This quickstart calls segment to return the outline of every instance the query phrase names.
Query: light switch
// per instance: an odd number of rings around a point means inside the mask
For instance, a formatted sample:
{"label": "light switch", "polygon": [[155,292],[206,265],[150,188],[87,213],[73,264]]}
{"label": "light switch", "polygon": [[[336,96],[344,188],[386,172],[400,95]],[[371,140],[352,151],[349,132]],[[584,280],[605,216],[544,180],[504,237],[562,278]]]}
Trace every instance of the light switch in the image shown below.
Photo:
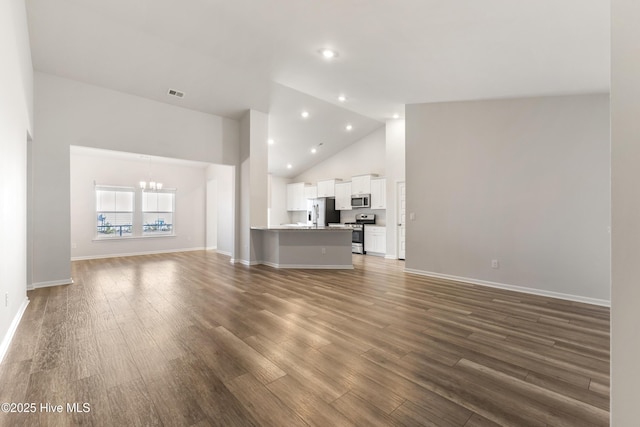
{"label": "light switch", "polygon": [[411,212],[409,215],[409,219],[412,221],[414,221],[416,218],[416,216],[414,212]]}

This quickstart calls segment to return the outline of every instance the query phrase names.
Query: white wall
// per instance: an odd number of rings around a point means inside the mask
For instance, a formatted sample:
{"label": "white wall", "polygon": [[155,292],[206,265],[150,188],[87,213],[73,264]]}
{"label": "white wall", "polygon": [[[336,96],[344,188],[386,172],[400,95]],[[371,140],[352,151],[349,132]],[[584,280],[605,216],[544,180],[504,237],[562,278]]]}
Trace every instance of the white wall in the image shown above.
{"label": "white wall", "polygon": [[387,247],[386,258],[397,258],[398,251],[397,238],[397,225],[398,221],[397,214],[397,184],[406,180],[405,171],[405,119],[387,120],[386,127],[386,160],[385,165],[387,206],[386,215],[386,229],[387,233],[386,237]]}
{"label": "white wall", "polygon": [[233,257],[234,248],[235,212],[235,166],[217,165],[210,165],[207,170],[207,178],[208,182],[215,182],[215,189],[216,211],[214,215],[216,223],[215,228],[216,248],[217,252]]}
{"label": "white wall", "polygon": [[640,64],[637,51],[640,34],[640,3],[634,0],[612,0],[612,69],[611,92],[612,158],[612,287],[611,328],[612,350],[611,404],[612,426],[626,426],[637,425],[640,418],[640,407],[638,400],[640,393],[640,311],[638,307],[640,300],[640,287],[638,281],[640,274],[640,207],[639,174],[640,146],[638,139],[640,132],[640,81]]}
{"label": "white wall", "polygon": [[19,319],[28,302],[26,294],[27,282],[27,146],[28,134],[32,134],[33,112],[33,74],[31,62],[25,7],[24,2],[19,0],[0,1],[0,55],[2,62],[0,69],[0,83],[4,89],[0,99],[0,235],[0,307],[0,361],[2,360]]}
{"label": "white wall", "polygon": [[218,183],[216,179],[208,179],[206,186],[206,207],[205,212],[206,218],[205,222],[206,232],[206,237],[205,246],[207,250],[217,250],[218,211]]}
{"label": "white wall", "polygon": [[[407,254],[406,265],[408,269],[530,289],[535,292],[607,304],[609,300],[610,262],[609,98],[606,94],[411,105],[406,107],[406,151],[407,213],[415,213],[416,219],[407,223]],[[500,269],[491,269],[491,259],[499,259]]]}
{"label": "white wall", "polygon": [[348,181],[354,176],[366,174],[377,174],[384,177],[385,171],[385,127],[383,126],[370,134],[348,146],[344,149],[334,155],[297,176],[290,182],[300,182],[315,183],[318,181],[327,179],[338,178]]}
{"label": "white wall", "polygon": [[37,136],[33,149],[34,189],[34,236],[33,279],[35,286],[51,284],[68,283],[70,278],[70,204],[69,145],[75,145],[214,163],[236,164],[238,156],[238,122],[166,104],[42,73],[35,73],[35,83]]}
{"label": "white wall", "polygon": [[[108,155],[80,153],[73,146],[71,150],[70,172],[71,182],[70,191],[72,204],[71,215],[71,259],[85,259],[124,255],[199,249],[203,249],[205,245],[206,164],[189,165],[185,162],[149,162],[139,159],[114,158]],[[143,238],[111,239],[95,240],[96,213],[95,209],[94,184],[136,187],[138,182],[146,179],[149,169],[155,181],[162,182],[164,187],[176,189],[174,224],[175,236]],[[140,190],[136,188],[136,203],[139,207]]]}

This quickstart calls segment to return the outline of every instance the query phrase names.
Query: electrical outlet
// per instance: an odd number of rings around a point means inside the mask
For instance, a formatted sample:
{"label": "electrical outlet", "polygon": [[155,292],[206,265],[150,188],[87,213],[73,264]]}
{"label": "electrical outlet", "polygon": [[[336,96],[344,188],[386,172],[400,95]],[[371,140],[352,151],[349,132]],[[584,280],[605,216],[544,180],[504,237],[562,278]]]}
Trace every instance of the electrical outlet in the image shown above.
{"label": "electrical outlet", "polygon": [[77,245],[75,242],[71,244],[71,248],[74,249],[78,248],[77,247]]}
{"label": "electrical outlet", "polygon": [[321,250],[322,255],[325,255],[326,253],[326,248],[323,247]]}
{"label": "electrical outlet", "polygon": [[493,259],[491,262],[491,267],[494,269],[499,269],[499,261],[497,259]]}
{"label": "electrical outlet", "polygon": [[5,293],[5,307],[8,307],[8,293]]}

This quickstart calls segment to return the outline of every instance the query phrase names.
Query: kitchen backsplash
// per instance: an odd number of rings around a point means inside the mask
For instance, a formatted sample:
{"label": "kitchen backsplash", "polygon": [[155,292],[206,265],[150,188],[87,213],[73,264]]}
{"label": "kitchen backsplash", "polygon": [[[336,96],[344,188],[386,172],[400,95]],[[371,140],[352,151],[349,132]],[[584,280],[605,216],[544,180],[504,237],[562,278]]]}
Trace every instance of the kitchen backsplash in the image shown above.
{"label": "kitchen backsplash", "polygon": [[386,210],[380,210],[374,209],[359,208],[348,211],[340,211],[340,215],[341,223],[351,222],[355,222],[355,218],[356,214],[376,214],[376,225],[385,226],[386,224]]}

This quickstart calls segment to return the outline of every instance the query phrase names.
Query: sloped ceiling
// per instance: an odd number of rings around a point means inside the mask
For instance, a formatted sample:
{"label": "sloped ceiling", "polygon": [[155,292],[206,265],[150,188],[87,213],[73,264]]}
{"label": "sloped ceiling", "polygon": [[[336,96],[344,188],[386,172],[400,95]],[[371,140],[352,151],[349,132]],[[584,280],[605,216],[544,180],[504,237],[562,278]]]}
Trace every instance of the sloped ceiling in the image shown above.
{"label": "sloped ceiling", "polygon": [[[275,141],[269,165],[273,173],[292,176],[300,172],[299,165],[310,165],[323,158],[309,154],[310,146],[327,143],[324,153],[350,144],[396,114],[403,115],[404,104],[507,97],[596,92],[609,90],[609,0],[487,0],[483,2],[463,0],[264,0],[110,0],[27,0],[34,69],[204,112],[237,119],[249,108],[268,112]],[[325,60],[318,51],[325,46],[338,51],[337,59]],[[170,87],[187,93],[183,99],[171,98],[165,94]],[[307,121],[301,124],[299,114],[303,108],[315,109]],[[342,123],[354,122],[354,130],[345,134]],[[346,94],[347,102],[338,102],[337,95]],[[291,162],[295,167],[287,171],[284,162]]]}

